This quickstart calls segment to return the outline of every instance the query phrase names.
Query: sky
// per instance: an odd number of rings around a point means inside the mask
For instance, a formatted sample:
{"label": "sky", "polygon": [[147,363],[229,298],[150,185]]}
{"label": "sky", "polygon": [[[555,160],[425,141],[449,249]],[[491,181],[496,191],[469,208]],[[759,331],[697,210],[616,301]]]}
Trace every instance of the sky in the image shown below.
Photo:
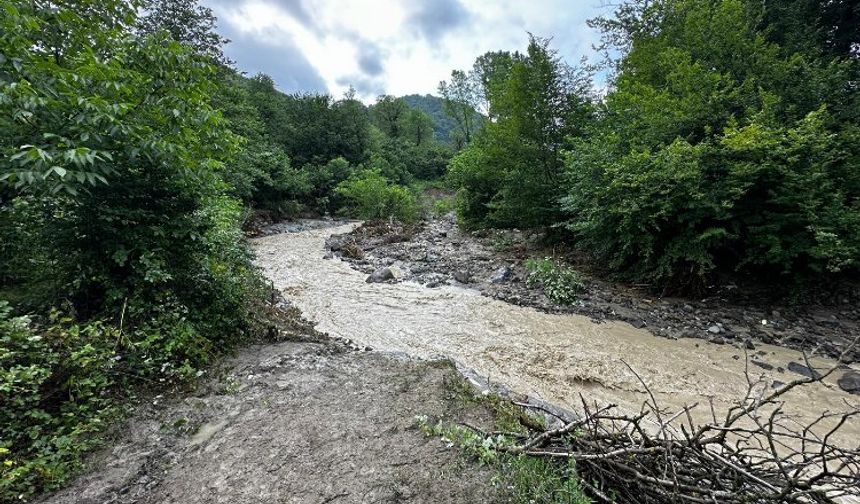
{"label": "sky", "polygon": [[218,31],[232,41],[225,49],[227,56],[236,62],[239,69],[251,75],[262,72],[272,76],[279,88],[284,92],[307,91],[327,92],[340,97],[351,85],[365,102],[371,102],[377,95],[436,94],[439,81],[449,78],[452,69],[468,69],[479,55],[492,50],[525,50],[529,33],[553,39],[552,45],[568,63],[577,63],[583,55],[593,55],[591,47],[598,39],[598,34],[586,26],[587,19],[607,12],[598,0],[203,0],[203,4],[213,9],[219,20]]}

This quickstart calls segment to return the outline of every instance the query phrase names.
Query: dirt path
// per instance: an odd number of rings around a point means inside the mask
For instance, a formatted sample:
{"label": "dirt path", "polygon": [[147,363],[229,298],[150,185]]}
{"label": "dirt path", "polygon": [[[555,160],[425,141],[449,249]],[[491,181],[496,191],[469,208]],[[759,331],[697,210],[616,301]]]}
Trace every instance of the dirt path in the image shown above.
{"label": "dirt path", "polygon": [[[354,225],[269,236],[254,241],[259,261],[268,276],[319,330],[379,349],[404,352],[420,357],[447,356],[515,390],[564,407],[575,408],[582,393],[589,401],[618,404],[629,410],[638,410],[645,397],[643,387],[625,362],[641,375],[663,405],[674,410],[699,402],[698,415],[710,416],[707,403],[712,399],[718,411],[737,400],[745,392],[747,367],[743,348],[686,338],[676,340],[656,337],[646,331],[621,322],[596,323],[586,316],[545,313],[482,296],[477,292],[446,284],[434,289],[412,282],[365,283],[366,275],[336,257],[324,261],[326,239],[333,234],[350,232]],[[858,399],[839,389],[835,380],[849,371],[844,369],[823,383],[785,394],[786,410],[802,419],[812,419],[824,410],[842,411],[846,402]],[[762,377],[761,387],[777,386],[800,376],[784,367],[787,362],[803,361],[798,352],[775,346],[758,345],[753,355],[757,365],[750,365],[752,378]],[[860,422],[853,421],[841,432],[847,443],[860,438]],[[834,362],[822,359],[812,361],[815,367],[828,368]]]}
{"label": "dirt path", "polygon": [[164,401],[142,406],[122,430],[113,446],[95,457],[89,472],[63,491],[43,500],[52,504],[138,503],[142,504],[349,503],[455,503],[504,502],[504,498],[492,484],[493,472],[466,462],[456,449],[450,449],[437,438],[427,438],[417,429],[416,414],[466,421],[481,425],[489,421],[489,413],[477,406],[464,403],[446,382],[460,377],[448,362],[417,362],[378,353],[344,351],[329,343],[286,343],[250,347],[228,363],[226,376],[212,380],[193,397]]}

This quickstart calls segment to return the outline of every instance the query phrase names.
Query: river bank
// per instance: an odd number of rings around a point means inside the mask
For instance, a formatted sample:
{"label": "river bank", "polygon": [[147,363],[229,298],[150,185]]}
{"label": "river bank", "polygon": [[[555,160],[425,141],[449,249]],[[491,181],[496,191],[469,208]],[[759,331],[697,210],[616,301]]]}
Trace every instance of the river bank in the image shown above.
{"label": "river bank", "polygon": [[380,502],[440,503],[508,502],[506,491],[493,469],[473,463],[438,437],[429,437],[422,431],[417,416],[492,428],[495,412],[480,403],[463,401],[457,388],[463,379],[448,360],[418,361],[399,355],[362,351],[345,342],[324,337],[304,327],[282,342],[249,347],[210,371],[211,376],[191,393],[155,397],[141,405],[114,433],[110,446],[88,458],[87,470],[68,487],[39,501],[48,504],[134,504],[244,504],[267,502],[306,504]]}
{"label": "river bank", "polygon": [[[367,283],[368,275],[326,250],[326,240],[355,231],[357,222],[342,226],[266,236],[252,241],[260,266],[273,283],[318,330],[335,337],[349,337],[362,347],[404,353],[421,358],[449,357],[495,383],[502,383],[515,392],[574,411],[580,403],[580,394],[590,402],[616,404],[628,411],[639,410],[646,393],[634,368],[660,403],[673,411],[698,402],[701,406],[691,413],[709,418],[708,401],[720,412],[741,399],[750,379],[761,389],[777,387],[801,375],[788,368],[788,364],[802,373],[803,356],[797,351],[762,343],[753,350],[691,338],[664,339],[627,323],[609,320],[598,322],[582,315],[548,313],[494,299],[459,285],[443,285],[433,288],[414,282]],[[854,371],[846,367],[821,382],[784,395],[785,409],[801,420],[813,418],[824,410],[841,411],[853,397],[840,389],[836,382]],[[853,422],[840,434],[847,439],[860,438],[860,426]],[[836,364],[832,360],[818,357],[809,361],[814,369],[826,369]],[[746,357],[759,365],[748,365]]]}
{"label": "river bank", "polygon": [[[397,271],[397,281],[412,281],[432,288],[444,285],[453,285],[476,290],[486,296],[520,306],[528,306],[550,313],[585,315],[595,321],[623,321],[661,337],[702,339],[713,343],[741,345],[754,353],[756,344],[765,343],[819,354],[834,358],[839,357],[860,331],[860,308],[851,300],[860,294],[847,290],[829,295],[829,304],[781,304],[777,302],[757,302],[748,294],[732,286],[714,287],[709,295],[697,298],[662,298],[635,286],[615,284],[586,275],[585,288],[574,304],[566,306],[554,303],[546,297],[539,286],[529,286],[526,280],[529,274],[524,264],[527,258],[562,254],[542,244],[541,235],[514,230],[492,230],[475,233],[464,232],[458,228],[452,214],[414,226],[382,223],[366,224],[345,235],[334,236],[326,243],[329,249],[365,274],[392,265]],[[860,349],[855,349],[844,357],[844,363],[858,362]]]}

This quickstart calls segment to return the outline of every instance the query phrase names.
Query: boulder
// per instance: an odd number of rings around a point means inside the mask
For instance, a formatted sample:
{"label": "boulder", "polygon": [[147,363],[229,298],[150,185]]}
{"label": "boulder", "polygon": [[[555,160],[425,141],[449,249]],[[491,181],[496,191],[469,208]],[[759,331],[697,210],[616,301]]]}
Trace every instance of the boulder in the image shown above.
{"label": "boulder", "polygon": [[856,371],[850,370],[842,375],[837,382],[840,388],[845,391],[855,395],[860,395],[860,374]]}
{"label": "boulder", "polygon": [[490,282],[495,284],[504,283],[508,281],[512,273],[511,267],[504,266],[494,271],[490,278]]}
{"label": "boulder", "polygon": [[471,275],[467,272],[463,271],[456,271],[453,275],[454,280],[461,283],[469,283],[471,279]]}
{"label": "boulder", "polygon": [[367,283],[380,283],[392,280],[394,280],[395,276],[392,270],[387,267],[383,267],[385,268],[380,268],[371,273],[366,280]]}

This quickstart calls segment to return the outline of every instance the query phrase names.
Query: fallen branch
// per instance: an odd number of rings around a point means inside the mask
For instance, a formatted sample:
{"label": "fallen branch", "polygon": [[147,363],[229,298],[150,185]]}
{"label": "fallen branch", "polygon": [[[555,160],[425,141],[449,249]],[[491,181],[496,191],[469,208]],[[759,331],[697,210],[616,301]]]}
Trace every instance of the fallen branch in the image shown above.
{"label": "fallen branch", "polygon": [[[838,363],[823,373],[813,369],[807,355],[803,357],[812,374],[769,392],[761,378],[753,379],[746,367],[747,389],[740,401],[726,411],[721,422],[711,402],[707,416],[712,419],[703,423],[694,422],[692,412],[699,404],[688,406],[671,415],[662,409],[646,382],[628,365],[647,393],[641,411],[633,416],[619,412],[615,405],[600,407],[590,405],[582,398],[582,409],[575,420],[555,429],[532,433],[522,441],[499,449],[513,454],[575,460],[582,486],[595,499],[606,502],[662,503],[834,503],[849,499],[860,499],[860,440],[855,447],[838,444],[832,439],[846,424],[860,416],[858,405],[845,401],[846,410],[838,413],[826,411],[805,424],[785,414],[780,398],[791,390],[822,381],[836,371]],[[843,353],[850,353],[858,343],[856,339]]]}

